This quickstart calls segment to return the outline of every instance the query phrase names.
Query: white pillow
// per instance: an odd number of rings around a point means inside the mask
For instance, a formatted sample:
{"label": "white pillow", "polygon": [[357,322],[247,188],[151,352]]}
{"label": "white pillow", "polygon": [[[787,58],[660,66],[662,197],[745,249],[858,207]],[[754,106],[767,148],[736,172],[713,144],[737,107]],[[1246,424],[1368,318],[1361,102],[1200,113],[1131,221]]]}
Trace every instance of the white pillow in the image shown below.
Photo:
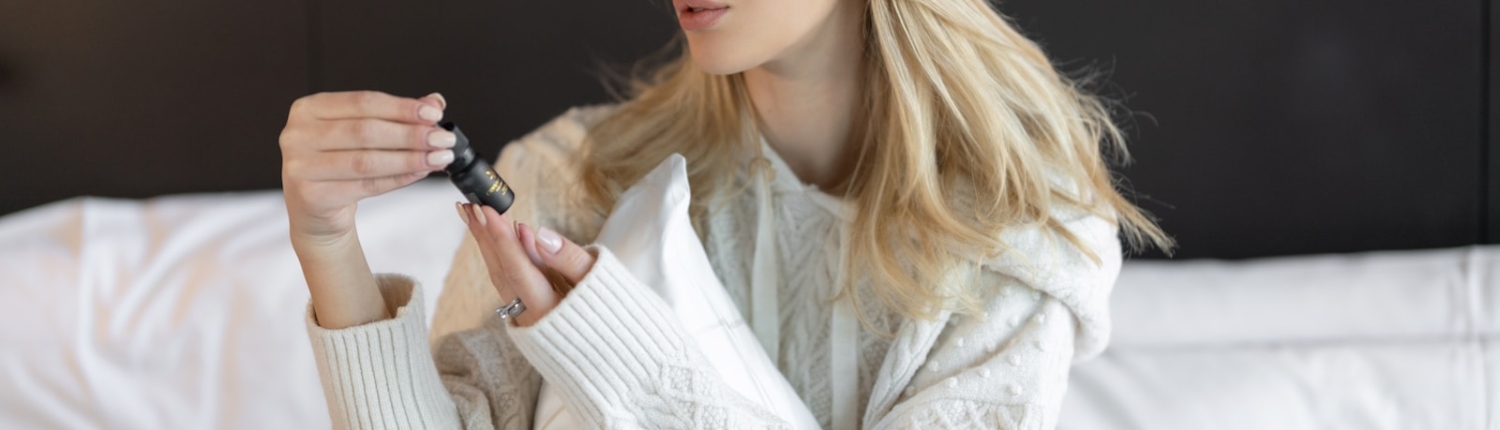
{"label": "white pillow", "polygon": [[[819,424],[764,351],[715,274],[689,219],[690,194],[685,158],[673,153],[650,173],[622,194],[596,240],[596,244],[606,246],[643,284],[652,288],[672,309],[726,384],[746,399],[760,405],[800,429],[817,429]],[[560,430],[583,428],[582,423],[568,411],[560,394],[544,380],[535,412],[534,429]]]}

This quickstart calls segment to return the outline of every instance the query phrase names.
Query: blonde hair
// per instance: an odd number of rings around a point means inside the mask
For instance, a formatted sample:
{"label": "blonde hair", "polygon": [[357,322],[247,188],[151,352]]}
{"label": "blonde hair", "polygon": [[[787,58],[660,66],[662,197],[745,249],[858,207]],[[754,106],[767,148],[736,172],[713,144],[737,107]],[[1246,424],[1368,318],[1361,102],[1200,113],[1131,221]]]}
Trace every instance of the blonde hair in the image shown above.
{"label": "blonde hair", "polygon": [[[1146,214],[1117,192],[1104,158],[1107,153],[1127,159],[1120,132],[1102,102],[1059,73],[1038,46],[1015,30],[984,0],[869,0],[865,12],[865,75],[863,129],[851,130],[861,153],[843,189],[858,211],[849,228],[845,274],[861,273],[881,303],[906,318],[930,318],[953,303],[971,311],[977,300],[975,288],[944,288],[939,281],[956,271],[1007,251],[1000,232],[1008,228],[1037,225],[1068,240],[1092,258],[1098,258],[1051,215],[1056,204],[1074,205],[1116,223],[1132,247],[1151,245],[1169,251],[1173,243]],[[601,214],[613,206],[615,197],[672,152],[687,157],[693,198],[692,217],[700,228],[711,204],[725,195],[747,151],[759,151],[759,135],[742,75],[713,76],[696,69],[685,46],[679,57],[632,84],[630,100],[589,131],[582,186]],[[853,278],[838,287],[860,309]],[[1051,179],[1056,174],[1078,188],[1076,192]]]}

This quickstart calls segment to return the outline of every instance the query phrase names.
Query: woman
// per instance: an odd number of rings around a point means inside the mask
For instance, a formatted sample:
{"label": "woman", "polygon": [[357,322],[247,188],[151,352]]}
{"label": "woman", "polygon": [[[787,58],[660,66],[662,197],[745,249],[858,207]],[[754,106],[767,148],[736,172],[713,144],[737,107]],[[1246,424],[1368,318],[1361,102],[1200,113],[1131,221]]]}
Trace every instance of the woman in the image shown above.
{"label": "woman", "polygon": [[[635,85],[633,98],[617,106],[576,109],[503,150],[496,167],[520,194],[510,213],[460,205],[473,237],[460,248],[435,317],[432,354],[425,347],[420,288],[404,276],[371,274],[355,234],[353,213],[357,200],[408,185],[452,160],[453,135],[434,127],[446,105],[440,94],[412,100],[373,92],[317,94],[296,101],[281,139],[291,236],[312,293],[308,327],[336,428],[531,428],[538,386],[544,377],[590,427],[751,428],[784,426],[785,422],[727,390],[664,306],[603,247],[579,247],[596,234],[615,197],[672,152],[687,156],[693,195],[693,218],[717,273],[781,371],[825,428],[1055,427],[1070,362],[1099,353],[1108,337],[1107,299],[1121,260],[1118,231],[1134,244],[1171,245],[1149,218],[1117,193],[1100,152],[1124,149],[1104,107],[1058,74],[1037,46],[1016,32],[983,0],[675,0],[687,44],[681,57]],[[525,308],[508,320],[489,313],[496,308],[518,302]]]}

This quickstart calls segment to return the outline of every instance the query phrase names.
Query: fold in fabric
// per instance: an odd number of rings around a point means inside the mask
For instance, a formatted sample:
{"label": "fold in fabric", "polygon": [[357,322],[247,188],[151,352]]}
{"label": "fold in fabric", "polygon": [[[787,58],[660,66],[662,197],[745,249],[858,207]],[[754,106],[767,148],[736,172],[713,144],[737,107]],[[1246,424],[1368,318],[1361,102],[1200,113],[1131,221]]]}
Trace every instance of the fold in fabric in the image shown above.
{"label": "fold in fabric", "polygon": [[[601,230],[595,243],[609,249],[642,285],[650,286],[664,300],[725,383],[745,399],[757,403],[799,429],[815,429],[819,427],[816,419],[774,364],[718,279],[691,223],[688,210],[691,197],[686,172],[686,160],[675,153],[619,197],[613,211]],[[581,428],[582,422],[566,410],[566,405],[557,389],[544,381],[536,410],[536,428],[553,430]]]}

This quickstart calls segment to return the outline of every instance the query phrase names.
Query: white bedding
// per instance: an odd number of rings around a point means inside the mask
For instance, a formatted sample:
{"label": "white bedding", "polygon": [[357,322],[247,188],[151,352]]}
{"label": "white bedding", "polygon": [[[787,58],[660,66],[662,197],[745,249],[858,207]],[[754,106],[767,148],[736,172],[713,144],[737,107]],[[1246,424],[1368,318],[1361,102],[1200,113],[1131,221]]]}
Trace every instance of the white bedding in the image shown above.
{"label": "white bedding", "polygon": [[[279,191],[231,194],[192,195],[140,201],[83,198],[54,203],[0,219],[0,326],[0,428],[227,429],[327,428],[330,424],[302,320],[309,294],[287,237],[286,214]],[[449,183],[433,180],[362,203],[358,214],[361,239],[373,270],[408,273],[430,286],[440,286],[464,230],[452,207],[461,198]],[[435,304],[440,288],[430,288],[427,303]]]}
{"label": "white bedding", "polygon": [[[76,198],[0,218],[0,358],[0,428],[325,428],[330,426],[301,320],[308,294],[286,237],[285,214],[278,191],[177,196],[143,201]],[[1076,367],[1060,424],[1063,429],[1500,429],[1500,246],[1444,250],[1270,259],[1243,263],[1199,262],[1127,262],[1114,296],[1115,340],[1104,356]],[[461,197],[445,182],[431,180],[360,205],[361,238],[375,271],[409,273],[427,286],[428,304],[434,304],[452,255],[464,231],[451,206]]]}
{"label": "white bedding", "polygon": [[1109,350],[1094,360],[1075,366],[1060,429],[1500,429],[1500,286],[1500,246],[1455,249],[1280,258],[1238,263],[1212,262],[1138,262],[1125,265],[1112,300],[1116,332]]}

